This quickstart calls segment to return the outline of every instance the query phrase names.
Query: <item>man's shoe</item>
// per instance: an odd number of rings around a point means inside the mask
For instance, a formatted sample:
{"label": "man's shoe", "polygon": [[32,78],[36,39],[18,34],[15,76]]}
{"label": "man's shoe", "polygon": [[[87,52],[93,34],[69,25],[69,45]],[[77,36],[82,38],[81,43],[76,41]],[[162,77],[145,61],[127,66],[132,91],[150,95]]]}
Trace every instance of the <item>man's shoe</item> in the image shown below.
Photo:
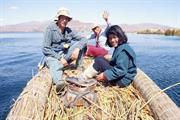
{"label": "man's shoe", "polygon": [[72,69],[70,70],[75,70],[77,67],[73,64],[69,64],[63,68],[63,70]]}
{"label": "man's shoe", "polygon": [[63,91],[65,90],[63,89],[67,86],[66,85],[65,83],[59,83],[61,84],[56,84],[56,92],[59,93]]}

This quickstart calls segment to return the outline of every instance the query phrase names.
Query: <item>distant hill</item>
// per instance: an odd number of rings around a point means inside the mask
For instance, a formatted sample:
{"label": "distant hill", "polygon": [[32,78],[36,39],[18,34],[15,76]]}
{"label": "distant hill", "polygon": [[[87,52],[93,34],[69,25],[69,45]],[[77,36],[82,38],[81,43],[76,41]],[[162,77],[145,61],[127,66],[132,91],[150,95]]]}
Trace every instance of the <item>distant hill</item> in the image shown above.
{"label": "distant hill", "polygon": [[31,22],[22,23],[11,25],[0,26],[0,32],[41,32],[44,28],[49,22],[48,21],[40,22],[35,21],[31,21]]}
{"label": "distant hill", "polygon": [[139,24],[130,24],[132,25],[126,24],[121,24],[120,26],[127,32],[137,32],[148,29],[158,29],[163,30],[173,28],[168,26],[156,24],[150,23],[141,23]]}
{"label": "distant hill", "polygon": [[[40,22],[36,21],[32,21],[30,22],[22,23],[11,25],[0,26],[0,32],[40,32],[44,31],[45,27],[50,23],[50,21],[46,21]],[[162,25],[149,23],[142,23],[140,24],[130,24],[132,25],[126,24],[120,24],[120,25],[123,29],[124,31],[129,32],[137,32],[147,29],[159,29],[161,30],[173,28],[171,27],[166,26]],[[72,20],[68,25],[69,26],[76,30],[83,32],[84,31],[90,31],[90,27],[92,26],[92,23],[87,23],[76,20]],[[102,25],[102,27],[105,27],[105,25]]]}

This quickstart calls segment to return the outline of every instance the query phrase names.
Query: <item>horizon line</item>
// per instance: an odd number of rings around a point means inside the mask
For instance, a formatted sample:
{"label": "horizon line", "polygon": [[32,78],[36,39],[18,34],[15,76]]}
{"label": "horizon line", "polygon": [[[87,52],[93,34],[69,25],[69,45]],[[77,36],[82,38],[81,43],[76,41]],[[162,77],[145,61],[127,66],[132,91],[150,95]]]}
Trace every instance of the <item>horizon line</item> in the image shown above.
{"label": "horizon line", "polygon": [[[139,23],[118,23],[118,25],[131,25],[146,24],[161,25],[161,26],[175,28],[180,28],[180,27],[177,27],[163,24],[156,23],[150,22],[143,22]],[[40,20],[42,21],[38,20],[29,20],[31,21],[26,21],[17,23],[13,23],[1,25],[0,26],[1,27],[13,25],[24,24],[24,23],[37,22],[49,22],[47,21],[52,22],[55,20]],[[87,20],[87,22],[75,19],[71,20],[73,21],[77,21],[87,24],[92,24],[95,22],[88,22]],[[99,24],[102,25],[107,25],[105,24]]]}

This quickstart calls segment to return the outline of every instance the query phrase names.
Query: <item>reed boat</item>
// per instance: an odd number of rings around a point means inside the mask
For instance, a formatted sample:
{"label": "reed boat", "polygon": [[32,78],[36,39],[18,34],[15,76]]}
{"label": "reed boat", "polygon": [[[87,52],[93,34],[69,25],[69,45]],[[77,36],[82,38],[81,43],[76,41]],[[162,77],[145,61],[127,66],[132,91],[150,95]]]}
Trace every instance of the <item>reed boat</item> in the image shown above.
{"label": "reed boat", "polygon": [[[180,110],[172,100],[146,75],[143,71],[138,68],[138,72],[132,84],[124,88],[120,88],[116,86],[106,86],[100,85],[96,87],[97,93],[97,102],[93,103],[88,107],[83,107],[65,108],[62,102],[56,92],[48,69],[45,67],[38,72],[28,83],[13,105],[6,119],[7,120],[155,120],[153,119],[160,120],[180,120]],[[77,70],[65,70],[64,77],[71,76],[77,76],[82,72]],[[86,58],[83,63],[84,67],[86,67],[91,63],[92,59]]]}

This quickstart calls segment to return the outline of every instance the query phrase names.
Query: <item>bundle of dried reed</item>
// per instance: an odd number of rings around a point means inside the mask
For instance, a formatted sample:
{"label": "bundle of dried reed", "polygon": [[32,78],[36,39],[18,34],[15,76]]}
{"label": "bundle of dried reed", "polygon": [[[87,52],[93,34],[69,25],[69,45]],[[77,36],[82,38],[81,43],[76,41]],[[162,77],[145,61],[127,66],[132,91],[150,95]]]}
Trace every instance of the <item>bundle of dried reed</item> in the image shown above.
{"label": "bundle of dried reed", "polygon": [[[148,106],[142,107],[145,103],[144,100],[138,90],[137,90],[131,85],[125,88],[114,87],[110,86],[106,87],[100,84],[96,87],[97,95],[97,100],[95,103],[91,101],[86,98],[84,98],[92,104],[92,105],[88,107],[83,107],[65,108],[63,103],[60,98],[55,91],[55,87],[52,85],[52,81],[48,69],[45,68],[41,71],[31,80],[29,82],[23,91],[14,104],[6,120],[23,120],[27,119],[36,120],[64,120],[62,119],[68,120],[72,119],[73,120],[83,120],[90,119],[94,120],[97,119],[102,120],[100,119],[115,120],[113,119],[122,120],[142,120],[140,119],[147,120],[154,120],[153,115],[150,110]],[[71,76],[78,76],[83,71],[73,70],[66,70],[64,73],[64,77]],[[85,68],[91,63],[92,59],[86,59],[84,62],[84,66]]]}
{"label": "bundle of dried reed", "polygon": [[[128,87],[124,88],[120,88],[116,86],[112,87],[113,86],[104,87],[101,83],[96,87],[97,95],[97,100],[95,103],[86,98],[84,98],[92,104],[92,105],[88,107],[83,107],[65,108],[63,103],[60,98],[61,97],[56,94],[54,86],[52,87],[49,98],[48,99],[48,103],[45,114],[45,120],[87,120],[85,119],[95,120],[99,119],[99,120],[103,119],[104,120],[115,120],[113,119],[122,120],[142,120],[140,119],[147,120],[154,120],[153,115],[150,110],[148,106],[147,106],[140,110],[141,107],[145,104],[144,100],[139,92],[131,85]],[[81,71],[75,70],[67,70],[64,75],[65,77],[70,76],[79,76],[81,73]],[[90,64],[92,59],[86,59],[84,62],[84,66],[85,68]]]}
{"label": "bundle of dried reed", "polygon": [[52,81],[50,75],[47,71],[47,69],[45,69],[41,71],[29,81],[27,85],[16,101],[13,105],[11,110],[6,119],[9,120],[27,120],[25,119],[32,120],[43,120],[44,118],[44,114],[46,106],[48,95],[49,97],[49,93],[52,86]]}

